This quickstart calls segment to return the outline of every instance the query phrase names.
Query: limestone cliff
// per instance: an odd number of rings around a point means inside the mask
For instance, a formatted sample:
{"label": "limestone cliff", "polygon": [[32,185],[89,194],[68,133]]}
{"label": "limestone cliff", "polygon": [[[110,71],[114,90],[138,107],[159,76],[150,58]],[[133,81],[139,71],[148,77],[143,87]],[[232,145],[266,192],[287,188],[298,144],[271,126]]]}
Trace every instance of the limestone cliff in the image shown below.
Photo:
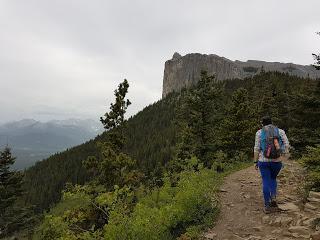
{"label": "limestone cliff", "polygon": [[243,78],[252,76],[258,73],[263,69],[266,71],[274,71],[283,72],[301,77],[320,78],[320,71],[315,69],[311,66],[307,66],[290,63],[270,62],[251,60],[245,62],[228,60],[229,59],[212,54],[209,55],[196,53],[189,54],[182,56],[178,53],[175,52],[171,60],[166,61],[165,65],[163,81],[163,89],[162,96],[165,97],[169,92],[178,91],[185,87],[189,87],[195,84],[199,81],[201,71],[206,70],[210,75],[214,74],[218,80],[233,79],[238,78],[242,79]]}

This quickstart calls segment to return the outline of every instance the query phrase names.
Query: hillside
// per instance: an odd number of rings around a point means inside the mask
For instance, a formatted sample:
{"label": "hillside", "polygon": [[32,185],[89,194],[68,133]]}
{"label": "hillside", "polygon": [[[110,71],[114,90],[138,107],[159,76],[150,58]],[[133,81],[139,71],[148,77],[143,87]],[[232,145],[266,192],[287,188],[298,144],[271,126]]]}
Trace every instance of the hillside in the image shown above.
{"label": "hillside", "polygon": [[[248,90],[250,101],[254,103],[253,107],[256,108],[260,107],[274,116],[276,124],[289,132],[289,137],[293,146],[298,150],[302,149],[307,145],[314,144],[318,138],[314,129],[318,128],[316,120],[319,112],[312,110],[318,107],[310,105],[302,94],[310,95],[316,87],[318,82],[314,80],[300,78],[281,73],[265,73],[256,76],[253,78],[225,81],[225,104],[236,89],[243,87]],[[178,102],[178,95],[170,95],[165,98],[147,107],[137,114],[128,120],[128,126],[126,132],[127,139],[125,150],[130,156],[136,159],[140,168],[146,175],[148,180],[152,174],[156,174],[157,168],[162,166],[171,159],[176,141],[176,127],[173,122],[175,113],[175,107]],[[58,154],[38,163],[26,171],[26,202],[35,205],[38,211],[40,212],[59,200],[63,189],[66,182],[79,183],[83,183],[90,178],[88,174],[82,166],[82,161],[89,156],[97,154],[96,142],[102,140],[106,137],[106,133],[98,136],[93,140]],[[301,133],[309,135],[308,140],[301,140],[294,135]],[[257,121],[263,113],[258,112]],[[304,115],[301,115],[301,111],[305,111]],[[249,143],[253,141],[248,139]]]}
{"label": "hillside", "polygon": [[[175,97],[173,96],[150,105],[128,120],[128,126],[126,130],[127,142],[124,150],[137,160],[140,167],[147,174],[151,173],[157,164],[163,164],[169,160],[172,154],[175,138],[175,129],[172,123],[174,111]],[[60,199],[61,191],[64,187],[66,182],[77,183],[82,184],[90,178],[87,172],[82,166],[82,161],[89,156],[96,156],[98,151],[96,143],[106,138],[107,134],[103,133],[94,139],[60,153],[55,154],[44,161],[38,162],[32,167],[26,170],[26,186],[27,192],[25,198],[26,202],[30,203],[36,206],[37,211],[41,212],[43,209],[47,209],[51,204],[56,202]]]}

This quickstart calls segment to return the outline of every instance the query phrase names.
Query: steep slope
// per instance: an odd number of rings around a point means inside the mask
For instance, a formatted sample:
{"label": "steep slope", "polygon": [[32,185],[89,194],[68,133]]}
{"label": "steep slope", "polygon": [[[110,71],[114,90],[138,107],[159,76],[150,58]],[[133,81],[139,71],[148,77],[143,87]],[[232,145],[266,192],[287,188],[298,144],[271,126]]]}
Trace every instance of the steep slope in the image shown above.
{"label": "steep slope", "polygon": [[[125,133],[127,138],[126,146],[124,150],[132,157],[136,159],[141,170],[148,174],[152,172],[157,164],[163,164],[169,160],[172,154],[175,138],[175,128],[172,122],[174,113],[175,97],[173,96],[150,105],[134,116],[128,119],[128,126]],[[26,170],[26,182],[25,186],[26,190],[25,201],[36,206],[36,210],[40,212],[59,200],[61,195],[61,191],[67,182],[82,184],[91,178],[82,166],[82,161],[89,156],[96,156],[98,151],[96,143],[104,140],[107,134],[103,133],[94,139],[83,144],[54,155],[43,161],[37,163],[32,167]]]}

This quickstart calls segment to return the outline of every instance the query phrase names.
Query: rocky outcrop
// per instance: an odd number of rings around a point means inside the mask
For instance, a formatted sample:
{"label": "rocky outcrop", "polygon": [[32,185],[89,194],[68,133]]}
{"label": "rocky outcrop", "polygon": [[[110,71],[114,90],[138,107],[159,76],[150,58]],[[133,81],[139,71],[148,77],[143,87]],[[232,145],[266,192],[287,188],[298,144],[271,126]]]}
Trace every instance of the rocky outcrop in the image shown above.
{"label": "rocky outcrop", "polygon": [[178,53],[175,52],[171,60],[166,61],[165,65],[163,81],[163,89],[162,96],[164,97],[169,93],[175,91],[179,91],[184,88],[187,88],[199,82],[201,70],[206,70],[211,75],[215,75],[217,80],[233,79],[238,78],[242,79],[246,77],[250,77],[261,72],[262,68],[265,71],[275,71],[282,72],[301,77],[320,78],[320,71],[315,69],[311,66],[307,66],[290,63],[270,62],[251,60],[245,62],[228,60],[229,59],[212,54],[209,55],[196,53],[189,54],[182,56]]}

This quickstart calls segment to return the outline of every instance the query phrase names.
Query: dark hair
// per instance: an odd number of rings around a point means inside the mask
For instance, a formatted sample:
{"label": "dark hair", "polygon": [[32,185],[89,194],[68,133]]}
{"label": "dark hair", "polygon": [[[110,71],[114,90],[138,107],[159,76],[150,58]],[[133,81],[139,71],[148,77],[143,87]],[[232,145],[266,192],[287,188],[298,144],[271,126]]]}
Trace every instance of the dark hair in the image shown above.
{"label": "dark hair", "polygon": [[272,120],[270,116],[265,116],[263,117],[261,122],[263,126],[265,126],[271,124],[272,124]]}

